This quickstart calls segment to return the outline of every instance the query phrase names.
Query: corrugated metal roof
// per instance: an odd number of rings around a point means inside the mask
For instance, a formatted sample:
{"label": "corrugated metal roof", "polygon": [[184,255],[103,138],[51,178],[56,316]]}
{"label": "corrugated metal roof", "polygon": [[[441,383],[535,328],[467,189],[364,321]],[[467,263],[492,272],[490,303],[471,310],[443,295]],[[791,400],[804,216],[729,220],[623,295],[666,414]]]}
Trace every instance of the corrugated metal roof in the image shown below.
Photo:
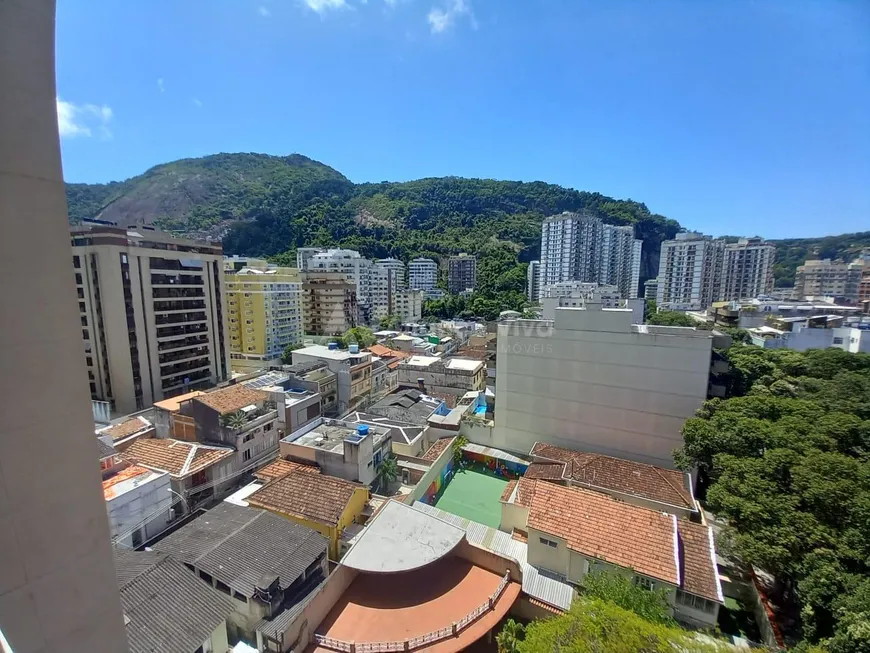
{"label": "corrugated metal roof", "polygon": [[195,651],[234,610],[229,598],[211,588],[168,554],[115,549],[115,562],[122,605],[125,617],[127,635],[131,653],[152,653],[156,651]]}
{"label": "corrugated metal roof", "polygon": [[264,574],[277,574],[282,588],[287,588],[302,575],[306,568],[326,553],[328,541],[318,533],[282,517],[260,510],[238,506],[228,503],[222,503],[155,544],[154,549],[171,554],[184,562],[193,565],[247,596],[252,596],[256,585]]}
{"label": "corrugated metal roof", "polygon": [[493,552],[516,560],[522,569],[523,577],[522,590],[528,595],[550,605],[563,610],[569,609],[575,593],[573,586],[555,577],[544,570],[540,570],[528,563],[527,556],[527,544],[514,539],[511,535],[484,525],[465,519],[418,501],[414,507],[433,516],[465,529],[468,541]]}
{"label": "corrugated metal roof", "polygon": [[463,450],[472,452],[488,456],[517,464],[526,465],[530,463],[529,459],[519,457],[506,451],[473,443],[468,443],[463,448]]}

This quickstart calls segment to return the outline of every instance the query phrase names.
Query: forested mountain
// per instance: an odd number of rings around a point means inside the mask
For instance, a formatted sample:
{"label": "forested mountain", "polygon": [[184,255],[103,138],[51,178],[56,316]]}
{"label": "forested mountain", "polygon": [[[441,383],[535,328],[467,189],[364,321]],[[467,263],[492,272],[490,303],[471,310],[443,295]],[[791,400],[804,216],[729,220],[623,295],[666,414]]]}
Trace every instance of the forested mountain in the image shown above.
{"label": "forested mountain", "polygon": [[857,257],[863,248],[870,247],[870,231],[807,239],[788,239],[776,241],[777,248],[776,261],[774,271],[777,287],[785,287],[793,285],[795,269],[807,259],[821,258],[840,259],[850,261]]}
{"label": "forested mountain", "polygon": [[[437,258],[465,251],[479,256],[479,290],[483,296],[503,299],[504,305],[520,305],[525,287],[526,262],[538,258],[542,218],[563,211],[588,211],[612,224],[634,224],[637,237],[644,240],[640,280],[657,276],[660,242],[674,236],[681,228],[677,222],[651,212],[644,204],[541,182],[520,182],[450,177],[401,182],[354,184],[334,169],[299,154],[282,157],[262,154],[220,154],[197,159],[185,159],[154,167],[142,175],[118,183],[66,185],[71,222],[87,217],[109,220],[124,225],[149,224],[202,237],[223,238],[226,253],[269,256],[292,265],[296,247],[311,245],[338,245],[359,250],[364,256],[409,259],[419,255]],[[816,250],[823,256],[840,256],[870,244],[870,232],[829,238],[781,241],[777,259],[778,285],[790,285],[795,267]]]}

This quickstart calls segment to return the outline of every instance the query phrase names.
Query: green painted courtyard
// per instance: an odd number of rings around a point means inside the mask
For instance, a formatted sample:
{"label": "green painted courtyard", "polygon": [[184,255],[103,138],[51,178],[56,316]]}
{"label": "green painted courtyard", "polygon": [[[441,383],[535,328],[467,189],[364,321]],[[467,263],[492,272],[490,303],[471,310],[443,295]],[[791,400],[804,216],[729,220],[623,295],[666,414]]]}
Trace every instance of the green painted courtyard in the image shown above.
{"label": "green painted courtyard", "polygon": [[435,504],[437,508],[453,514],[498,529],[501,519],[501,509],[500,498],[509,480],[472,470],[466,469],[455,474],[443,491],[441,496]]}

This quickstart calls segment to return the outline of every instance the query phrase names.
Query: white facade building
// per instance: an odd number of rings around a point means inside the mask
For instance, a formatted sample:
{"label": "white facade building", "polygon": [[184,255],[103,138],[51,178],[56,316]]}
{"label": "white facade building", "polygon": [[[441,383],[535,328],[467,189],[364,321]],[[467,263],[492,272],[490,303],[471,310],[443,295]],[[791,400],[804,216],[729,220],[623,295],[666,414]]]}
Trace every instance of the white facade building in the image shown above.
{"label": "white facade building", "polygon": [[645,300],[652,301],[657,301],[658,278],[648,279],[644,284],[644,291],[643,295]]}
{"label": "white facade building", "polygon": [[423,291],[407,289],[399,289],[394,293],[393,300],[393,314],[398,317],[403,324],[419,322],[422,318],[422,307]]}
{"label": "white facade building", "polygon": [[529,451],[536,441],[673,468],[672,451],[682,444],[681,428],[687,418],[692,417],[707,397],[714,333],[690,328],[633,324],[632,310],[603,308],[589,303],[586,309],[557,308],[554,320],[519,320],[498,325],[495,425],[491,446],[514,451]]}
{"label": "white facade building", "polygon": [[415,258],[408,264],[409,282],[409,288],[421,290],[428,292],[436,288],[438,267],[435,261],[429,258]]}
{"label": "white facade building", "polygon": [[617,226],[604,224],[600,219],[587,215],[566,212],[547,218],[542,225],[540,285],[544,286],[567,281],[585,281],[616,285],[625,298],[637,297],[640,269],[642,241],[635,239],[632,226]]}
{"label": "white facade building", "polygon": [[406,271],[406,265],[401,261],[394,258],[387,258],[385,259],[379,259],[375,264],[375,268],[382,268],[390,270],[394,273],[395,279],[395,288],[407,288]]}
{"label": "white facade building", "polygon": [[722,277],[719,301],[727,301],[758,297],[770,293],[774,286],[773,268],[775,255],[775,245],[758,238],[742,238],[736,243],[730,243],[725,246],[722,273]]}
{"label": "white facade building", "polygon": [[168,473],[154,470],[138,465],[132,465],[118,471],[114,476],[102,481],[112,540],[123,546],[135,548],[162,532],[175,517],[171,509],[176,500],[171,491],[171,478]]}
{"label": "white facade building", "polygon": [[853,302],[857,301],[863,268],[863,261],[859,260],[852,263],[824,259],[820,260],[809,260],[797,268],[795,276],[794,297],[798,299],[809,297],[841,297]]}
{"label": "white facade building", "polygon": [[679,233],[674,240],[662,242],[656,300],[658,308],[674,310],[703,310],[716,301],[720,294],[722,269],[725,246],[725,242],[696,232]]}
{"label": "white facade building", "polygon": [[527,276],[527,296],[530,302],[537,302],[540,296],[540,261],[530,261],[528,265]]}

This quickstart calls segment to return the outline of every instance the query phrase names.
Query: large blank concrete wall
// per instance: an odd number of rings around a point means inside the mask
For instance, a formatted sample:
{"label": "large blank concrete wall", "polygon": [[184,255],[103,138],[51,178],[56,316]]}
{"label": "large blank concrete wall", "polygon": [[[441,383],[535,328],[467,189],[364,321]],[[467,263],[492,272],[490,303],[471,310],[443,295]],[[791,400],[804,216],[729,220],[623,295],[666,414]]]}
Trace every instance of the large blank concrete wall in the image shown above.
{"label": "large blank concrete wall", "polygon": [[556,309],[556,323],[522,321],[499,325],[494,437],[493,446],[516,451],[528,451],[536,440],[673,468],[672,450],[682,443],[680,431],[686,418],[691,417],[706,399],[712,341],[710,334],[689,329],[663,330],[675,334],[642,333],[633,328],[631,310]]}
{"label": "large blank concrete wall", "polygon": [[[128,650],[113,563],[106,511],[101,485],[73,273],[57,130],[54,47],[54,0],[2,0],[0,8],[0,265],[7,282],[2,311],[3,337],[0,343],[0,387],[5,402],[0,437],[0,626],[15,653],[38,653],[69,650],[111,653]],[[33,251],[39,251],[38,265],[34,265]]]}

